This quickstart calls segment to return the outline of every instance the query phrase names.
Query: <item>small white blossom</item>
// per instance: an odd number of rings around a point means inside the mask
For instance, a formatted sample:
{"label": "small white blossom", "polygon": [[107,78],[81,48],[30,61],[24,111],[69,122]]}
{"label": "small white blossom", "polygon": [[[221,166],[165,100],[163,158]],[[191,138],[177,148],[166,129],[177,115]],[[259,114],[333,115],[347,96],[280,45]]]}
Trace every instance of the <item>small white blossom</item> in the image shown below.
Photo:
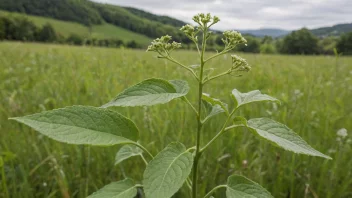
{"label": "small white blossom", "polygon": [[344,138],[348,136],[347,131],[347,129],[343,128],[339,129],[337,132],[337,136],[342,137],[340,138]]}

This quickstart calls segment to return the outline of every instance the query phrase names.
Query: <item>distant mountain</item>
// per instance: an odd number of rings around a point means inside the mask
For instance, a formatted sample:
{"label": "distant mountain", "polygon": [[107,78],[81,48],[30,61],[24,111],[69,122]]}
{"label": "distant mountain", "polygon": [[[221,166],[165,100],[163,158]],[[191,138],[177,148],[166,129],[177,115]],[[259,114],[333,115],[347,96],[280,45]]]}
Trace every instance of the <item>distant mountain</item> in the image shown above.
{"label": "distant mountain", "polygon": [[[334,36],[339,36],[344,33],[352,32],[352,23],[347,23],[343,24],[339,24],[329,27],[323,27],[309,30],[315,35],[319,37]],[[258,37],[270,36],[275,38],[278,37],[284,36],[290,33],[291,31],[281,29],[269,28],[260,28],[262,29],[242,30],[238,30],[243,34],[249,34]]]}
{"label": "distant mountain", "polygon": [[270,36],[273,37],[280,37],[289,34],[291,31],[281,29],[269,28],[260,28],[262,29],[245,30],[238,30],[243,34],[249,34],[258,37]]}
{"label": "distant mountain", "polygon": [[320,37],[333,36],[339,36],[344,33],[351,32],[352,32],[352,23],[348,23],[344,24],[339,24],[329,27],[325,27],[314,29],[309,30],[315,35]]}

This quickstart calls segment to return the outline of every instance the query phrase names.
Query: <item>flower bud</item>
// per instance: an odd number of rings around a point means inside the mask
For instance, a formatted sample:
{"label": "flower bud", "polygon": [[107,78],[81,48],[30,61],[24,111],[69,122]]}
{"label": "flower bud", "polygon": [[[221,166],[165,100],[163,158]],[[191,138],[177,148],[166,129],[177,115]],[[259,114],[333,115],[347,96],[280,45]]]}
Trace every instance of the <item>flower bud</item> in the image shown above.
{"label": "flower bud", "polygon": [[195,27],[191,25],[187,24],[188,25],[183,26],[180,30],[184,32],[187,37],[188,37],[192,40],[196,39],[195,38]]}
{"label": "flower bud", "polygon": [[[211,14],[210,13],[206,14],[200,13],[202,14],[195,15],[193,18],[193,20],[201,26],[201,29],[207,28],[216,23],[220,21],[219,17],[215,16],[211,16]],[[209,24],[211,25],[208,25]]]}
{"label": "flower bud", "polygon": [[226,31],[222,34],[224,35],[224,39],[222,39],[222,40],[226,46],[230,48],[234,48],[236,45],[241,44],[246,44],[247,42],[245,38],[239,32],[235,31]]}
{"label": "flower bud", "polygon": [[177,49],[181,47],[181,43],[178,43],[174,41],[171,43],[168,42],[173,38],[171,36],[167,35],[165,36],[160,37],[162,38],[158,38],[152,41],[151,45],[148,46],[147,51],[152,51],[157,52],[162,56],[167,56],[167,53],[171,52],[172,50]]}
{"label": "flower bud", "polygon": [[214,16],[213,19],[213,24],[218,23],[220,20],[220,18],[216,16]]}
{"label": "flower bud", "polygon": [[242,71],[248,72],[251,68],[248,64],[246,60],[236,55],[232,55],[231,58],[232,56],[232,65],[233,65],[231,69],[231,70]]}

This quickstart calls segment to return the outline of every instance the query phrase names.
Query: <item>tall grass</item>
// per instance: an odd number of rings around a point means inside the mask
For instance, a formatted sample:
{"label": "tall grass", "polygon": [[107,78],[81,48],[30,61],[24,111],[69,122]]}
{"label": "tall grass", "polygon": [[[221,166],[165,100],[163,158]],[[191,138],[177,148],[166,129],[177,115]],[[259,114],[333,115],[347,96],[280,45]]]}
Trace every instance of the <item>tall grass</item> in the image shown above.
{"label": "tall grass", "polygon": [[[117,146],[107,148],[69,145],[55,142],[24,126],[7,120],[8,117],[20,116],[71,105],[86,105],[99,106],[105,103],[125,88],[151,76],[169,79],[193,80],[186,72],[172,64],[156,58],[154,54],[145,51],[14,43],[0,43],[0,155],[5,164],[0,169],[0,197],[84,197],[111,181],[119,180],[126,176],[141,180],[140,170],[146,167],[140,159],[126,161],[120,166],[114,167],[114,156],[119,147]],[[205,152],[201,160],[200,172],[201,178],[200,193],[204,193],[217,183],[225,183],[228,176],[233,173],[243,174],[264,186],[276,197],[310,197],[345,198],[352,197],[352,133],[352,58],[341,57],[336,63],[335,57],[295,56],[242,54],[252,66],[253,70],[241,78],[230,76],[222,80],[213,81],[205,88],[206,92],[223,100],[232,105],[228,90],[236,88],[243,92],[258,89],[281,100],[281,106],[271,104],[242,108],[238,114],[248,117],[268,116],[287,124],[315,148],[333,157],[333,161],[292,154],[262,141],[247,131],[231,131],[215,143],[213,148]],[[142,108],[115,109],[134,120],[141,131],[141,142],[150,142],[147,146],[154,154],[173,140],[180,140],[189,146],[194,144],[196,124],[193,120],[193,114],[182,101],[174,101],[168,104]],[[219,117],[208,123],[204,128],[204,139],[210,139],[218,130],[224,118]],[[231,56],[224,56],[208,65],[219,72],[231,66]],[[195,64],[195,52],[181,51],[173,54],[182,62],[189,65]],[[336,131],[345,127],[350,133],[345,139],[338,137]],[[192,87],[189,97],[194,102],[196,97],[196,87]],[[186,188],[174,197],[184,197],[188,195]],[[214,197],[224,197],[224,193],[220,192]]]}

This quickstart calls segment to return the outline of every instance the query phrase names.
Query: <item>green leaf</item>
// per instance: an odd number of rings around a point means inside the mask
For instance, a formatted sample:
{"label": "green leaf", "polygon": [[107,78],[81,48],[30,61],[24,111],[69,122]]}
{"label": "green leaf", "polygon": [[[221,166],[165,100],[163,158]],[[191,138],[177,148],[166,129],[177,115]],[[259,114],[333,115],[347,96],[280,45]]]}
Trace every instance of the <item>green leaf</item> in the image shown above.
{"label": "green leaf", "polygon": [[227,184],[226,197],[229,198],[273,198],[273,197],[265,188],[243,176],[237,175],[233,175],[228,178]]}
{"label": "green leaf", "polygon": [[223,113],[225,112],[223,108],[219,105],[217,104],[213,105],[205,100],[202,99],[202,105],[205,110],[206,116],[203,121],[204,122],[211,118],[212,117],[217,115],[218,114]]}
{"label": "green leaf", "polygon": [[180,189],[190,173],[192,168],[193,161],[193,157],[191,153],[187,151],[184,145],[176,142],[170,144],[164,149],[148,164],[143,176],[143,180],[144,190],[146,198],[169,198],[174,194]]}
{"label": "green leaf", "polygon": [[121,93],[117,95],[115,99],[104,105],[101,107],[120,106],[124,107],[131,106],[150,106],[158,104],[163,104],[168,102],[174,99],[184,96],[188,93],[189,89],[188,83],[186,81],[176,80],[168,81],[161,79],[151,78],[153,79],[148,79],[141,82],[125,90]]}
{"label": "green leaf", "polygon": [[202,101],[205,101],[209,103],[213,106],[219,105],[228,116],[229,114],[228,109],[228,105],[220,100],[215,98],[210,97],[208,94],[204,93],[202,95]]}
{"label": "green leaf", "polygon": [[47,136],[57,141],[73,144],[80,144],[106,146],[125,143],[129,143],[137,141],[139,136],[139,132],[136,126],[132,121],[118,113],[107,109],[85,106],[73,106],[69,107],[47,111],[22,117],[10,118],[22,123]]}
{"label": "green leaf", "polygon": [[268,140],[278,146],[290,151],[297,153],[309,155],[322,157],[328,159],[332,158],[321,153],[310,146],[299,136],[285,125],[275,121],[268,118],[255,118],[257,119],[252,119],[248,121],[248,127],[251,129],[264,139]]}
{"label": "green leaf", "polygon": [[122,147],[120,149],[117,153],[115,159],[115,165],[116,165],[127,159],[131,157],[137,156],[141,156],[143,152],[143,150],[138,147],[134,145],[128,144],[129,145],[125,145]]}
{"label": "green leaf", "polygon": [[260,94],[262,93],[258,90],[251,91],[247,93],[243,93],[239,92],[236,88],[232,91],[232,95],[235,100],[235,106],[238,107],[242,106],[243,105],[255,102],[269,101],[278,102],[280,101],[272,97],[265,94]]}
{"label": "green leaf", "polygon": [[121,181],[115,182],[113,182],[105,186],[101,189],[89,196],[87,197],[90,198],[134,198],[137,194],[137,188],[134,183],[133,180],[129,179],[126,179]]}

